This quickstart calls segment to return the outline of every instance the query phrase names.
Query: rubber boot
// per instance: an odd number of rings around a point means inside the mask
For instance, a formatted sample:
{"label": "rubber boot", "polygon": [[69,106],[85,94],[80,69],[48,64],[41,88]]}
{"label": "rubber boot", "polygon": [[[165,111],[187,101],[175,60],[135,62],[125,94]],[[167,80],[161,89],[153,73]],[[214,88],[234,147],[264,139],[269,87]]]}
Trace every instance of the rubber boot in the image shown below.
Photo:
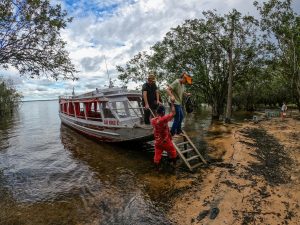
{"label": "rubber boot", "polygon": [[176,166],[177,158],[172,158],[174,159],[171,159],[172,164],[172,168],[175,169],[176,169]]}
{"label": "rubber boot", "polygon": [[160,163],[154,163],[155,165],[155,171],[160,171],[161,169]]}

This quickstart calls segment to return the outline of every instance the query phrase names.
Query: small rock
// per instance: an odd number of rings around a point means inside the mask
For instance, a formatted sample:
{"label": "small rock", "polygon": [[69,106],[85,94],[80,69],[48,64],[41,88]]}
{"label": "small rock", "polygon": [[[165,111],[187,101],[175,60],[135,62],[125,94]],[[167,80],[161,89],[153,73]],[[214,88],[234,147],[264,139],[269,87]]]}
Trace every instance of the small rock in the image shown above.
{"label": "small rock", "polygon": [[203,211],[197,216],[197,220],[200,221],[206,217],[209,213],[209,210],[205,210]]}
{"label": "small rock", "polygon": [[210,214],[210,219],[215,219],[218,215],[220,210],[217,208],[212,208]]}

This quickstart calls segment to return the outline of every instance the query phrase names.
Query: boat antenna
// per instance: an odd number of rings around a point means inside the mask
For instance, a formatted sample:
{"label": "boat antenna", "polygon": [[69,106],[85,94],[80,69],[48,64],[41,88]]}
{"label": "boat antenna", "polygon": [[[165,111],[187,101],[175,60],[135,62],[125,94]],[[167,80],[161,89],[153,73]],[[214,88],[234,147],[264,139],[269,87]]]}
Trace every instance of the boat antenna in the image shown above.
{"label": "boat antenna", "polygon": [[74,88],[73,86],[72,96],[76,95],[75,94]]}
{"label": "boat antenna", "polygon": [[104,56],[106,68],[106,70],[109,82],[109,88],[112,88],[113,87],[113,83],[109,75],[107,66],[106,57]]}

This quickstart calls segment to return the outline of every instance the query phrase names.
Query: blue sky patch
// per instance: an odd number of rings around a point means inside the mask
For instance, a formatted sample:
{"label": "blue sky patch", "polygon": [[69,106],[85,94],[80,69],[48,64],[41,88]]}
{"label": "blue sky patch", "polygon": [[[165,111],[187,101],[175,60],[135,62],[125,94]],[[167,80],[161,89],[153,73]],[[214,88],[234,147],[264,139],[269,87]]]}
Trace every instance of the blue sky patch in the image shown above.
{"label": "blue sky patch", "polygon": [[66,9],[71,15],[75,13],[77,17],[83,17],[93,14],[91,15],[95,15],[98,17],[104,17],[111,16],[116,12],[117,12],[119,8],[125,5],[133,4],[137,1],[133,0],[123,1],[101,1],[92,0],[88,1],[68,0],[64,0],[67,9]]}

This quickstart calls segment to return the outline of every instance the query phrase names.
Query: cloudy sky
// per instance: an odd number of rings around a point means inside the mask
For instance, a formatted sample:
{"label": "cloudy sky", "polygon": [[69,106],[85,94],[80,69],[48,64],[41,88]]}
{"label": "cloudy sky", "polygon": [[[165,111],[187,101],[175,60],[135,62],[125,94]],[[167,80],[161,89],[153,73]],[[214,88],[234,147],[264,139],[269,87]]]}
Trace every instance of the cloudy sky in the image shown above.
{"label": "cloudy sky", "polygon": [[[24,100],[34,100],[51,99],[56,98],[60,95],[71,94],[73,86],[75,89],[75,93],[80,93],[94,89],[97,87],[103,87],[108,84],[106,68],[106,63],[110,78],[117,79],[116,65],[123,65],[136,54],[142,50],[148,50],[155,42],[160,41],[171,28],[183,23],[185,19],[202,17],[202,11],[207,10],[215,9],[221,14],[228,13],[233,7],[245,14],[257,15],[256,9],[252,5],[253,0],[139,0],[50,0],[54,4],[60,4],[67,10],[68,14],[74,18],[72,23],[61,34],[63,38],[68,43],[67,48],[70,53],[70,56],[78,71],[79,81],[58,81],[48,80],[43,78],[36,80],[20,78],[15,70],[1,71],[4,76],[13,78],[17,88],[24,96]],[[300,1],[296,0],[294,6],[298,13],[300,10]],[[137,85],[131,84],[131,88]]]}

